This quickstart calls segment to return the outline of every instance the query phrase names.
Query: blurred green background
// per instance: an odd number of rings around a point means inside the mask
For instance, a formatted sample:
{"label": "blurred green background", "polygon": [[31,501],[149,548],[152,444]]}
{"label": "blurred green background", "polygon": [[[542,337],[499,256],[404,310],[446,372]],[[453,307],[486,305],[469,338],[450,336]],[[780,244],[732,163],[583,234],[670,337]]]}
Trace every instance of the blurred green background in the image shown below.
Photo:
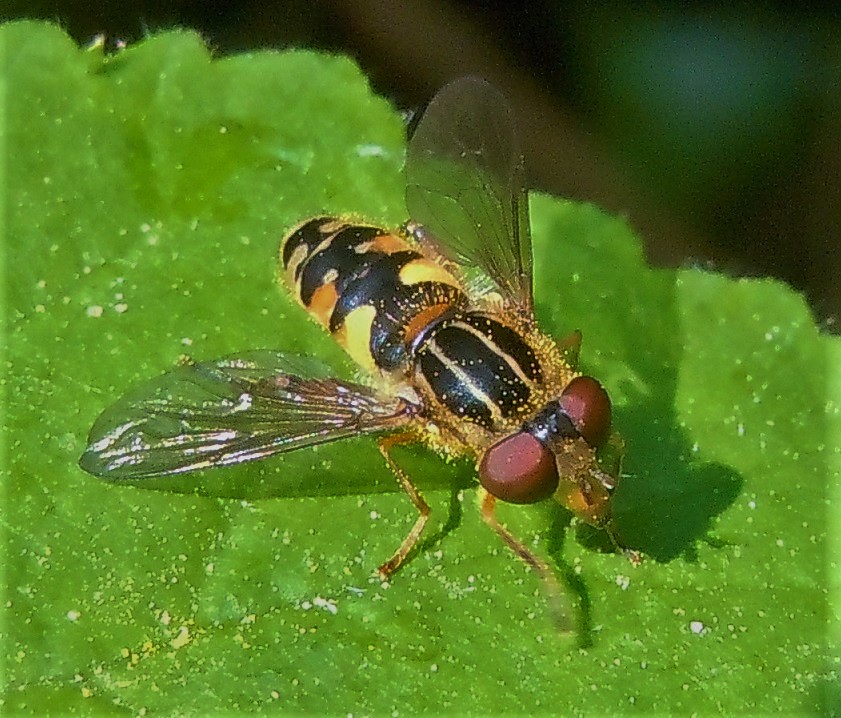
{"label": "blurred green background", "polygon": [[841,305],[841,91],[841,17],[831,4],[709,3],[701,7],[659,2],[628,5],[621,3],[414,0],[408,3],[373,0],[220,0],[59,2],[11,0],[0,13],[6,18],[33,17],[58,21],[77,41],[86,42],[103,33],[107,47],[136,41],[150,32],[180,26],[198,29],[220,55],[260,48],[304,47],[346,53],[358,61],[378,91],[405,109],[421,106],[449,78],[470,73],[483,74],[501,87],[517,107],[531,186],[559,195],[593,202],[628,219],[646,241],[649,258],[656,265],[708,264],[732,275],[775,275],[804,292],[826,328],[836,331]]}

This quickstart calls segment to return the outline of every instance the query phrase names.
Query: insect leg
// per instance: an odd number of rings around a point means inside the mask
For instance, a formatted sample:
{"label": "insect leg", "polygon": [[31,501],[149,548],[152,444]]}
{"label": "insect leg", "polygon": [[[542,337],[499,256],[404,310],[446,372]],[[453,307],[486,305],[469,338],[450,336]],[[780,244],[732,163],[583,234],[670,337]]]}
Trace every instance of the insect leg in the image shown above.
{"label": "insect leg", "polygon": [[535,571],[543,581],[553,618],[559,629],[563,632],[571,632],[572,628],[569,623],[568,614],[564,606],[561,587],[555,574],[547,564],[533,553],[505,527],[499,523],[494,513],[496,498],[484,489],[479,487],[479,496],[481,515],[486,524],[491,527],[509,548],[513,551]]}
{"label": "insect leg", "polygon": [[380,566],[378,570],[382,578],[386,579],[400,567],[419,539],[430,514],[430,508],[408,476],[397,464],[390,454],[392,447],[414,443],[418,440],[412,433],[400,433],[383,437],[378,440],[378,447],[389,468],[395,475],[400,485],[407,494],[419,513],[417,520],[408,534],[392,557]]}
{"label": "insect leg", "polygon": [[[614,433],[609,439],[606,448],[613,454],[613,468],[606,474],[601,471],[601,485],[609,495],[615,488],[621,476],[622,462],[625,451],[624,441],[618,433]],[[618,552],[622,554],[636,567],[642,563],[642,554],[638,551],[625,546],[616,532],[612,516],[608,515],[603,527]]]}
{"label": "insect leg", "polygon": [[609,538],[615,550],[622,555],[635,567],[640,566],[643,561],[643,554],[639,551],[628,547],[622,542],[617,533],[614,526],[612,517],[609,517],[608,521],[601,527]]}

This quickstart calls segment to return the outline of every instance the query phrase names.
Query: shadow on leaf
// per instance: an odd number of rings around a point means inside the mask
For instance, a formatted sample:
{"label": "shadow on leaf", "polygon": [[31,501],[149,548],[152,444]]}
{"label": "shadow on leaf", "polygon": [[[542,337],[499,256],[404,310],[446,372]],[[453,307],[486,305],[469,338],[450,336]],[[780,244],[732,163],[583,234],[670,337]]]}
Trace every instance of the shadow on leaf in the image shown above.
{"label": "shadow on leaf", "polygon": [[[686,437],[671,413],[641,401],[632,401],[627,409],[620,413],[620,421],[626,441],[631,472],[624,476],[616,492],[613,504],[617,533],[625,545],[641,550],[648,557],[664,563],[681,556],[694,560],[696,542],[705,539],[715,518],[736,501],[743,484],[743,478],[731,468],[720,464],[696,462]],[[664,417],[652,426],[651,417]]]}

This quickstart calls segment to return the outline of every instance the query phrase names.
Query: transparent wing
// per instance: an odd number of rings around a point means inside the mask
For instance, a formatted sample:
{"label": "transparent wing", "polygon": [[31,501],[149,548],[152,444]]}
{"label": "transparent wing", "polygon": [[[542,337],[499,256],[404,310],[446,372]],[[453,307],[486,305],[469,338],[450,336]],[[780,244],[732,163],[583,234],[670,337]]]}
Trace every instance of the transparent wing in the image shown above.
{"label": "transparent wing", "polygon": [[307,359],[275,352],[261,351],[181,366],[137,388],[104,411],[92,427],[80,465],[86,472],[109,479],[137,479],[242,463],[301,448],[352,436],[395,428],[411,420],[416,407],[400,399],[382,396],[368,387],[329,378],[300,378],[296,372],[325,373],[325,367]]}
{"label": "transparent wing", "polygon": [[407,180],[406,199],[411,219],[424,227],[423,239],[431,242],[440,253],[459,264],[480,269],[494,281],[505,298],[516,307],[529,312],[532,308],[532,261],[527,199],[522,156],[516,136],[511,108],[502,94],[486,81],[474,76],[455,80],[441,89],[428,106],[409,142],[406,169]]}

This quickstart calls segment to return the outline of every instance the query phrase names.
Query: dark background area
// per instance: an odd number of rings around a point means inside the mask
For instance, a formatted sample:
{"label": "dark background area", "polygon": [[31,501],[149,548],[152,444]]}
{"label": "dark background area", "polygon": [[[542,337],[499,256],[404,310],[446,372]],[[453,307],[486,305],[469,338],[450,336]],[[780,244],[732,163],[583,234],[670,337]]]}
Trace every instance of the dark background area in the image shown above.
{"label": "dark background area", "polygon": [[824,328],[837,332],[841,300],[841,12],[820,4],[712,3],[697,7],[665,2],[624,3],[421,0],[201,1],[5,2],[0,5],[2,19],[27,17],[54,20],[82,44],[103,33],[107,46],[135,42],[150,33],[176,27],[197,28],[218,55],[267,48],[307,48],[347,54],[357,60],[377,90],[403,109],[421,106],[448,80],[467,73],[484,75],[506,93],[517,110],[530,187],[593,203],[627,218],[645,240],[649,261],[660,266],[708,265],[733,276],[777,276],[805,294]]}

